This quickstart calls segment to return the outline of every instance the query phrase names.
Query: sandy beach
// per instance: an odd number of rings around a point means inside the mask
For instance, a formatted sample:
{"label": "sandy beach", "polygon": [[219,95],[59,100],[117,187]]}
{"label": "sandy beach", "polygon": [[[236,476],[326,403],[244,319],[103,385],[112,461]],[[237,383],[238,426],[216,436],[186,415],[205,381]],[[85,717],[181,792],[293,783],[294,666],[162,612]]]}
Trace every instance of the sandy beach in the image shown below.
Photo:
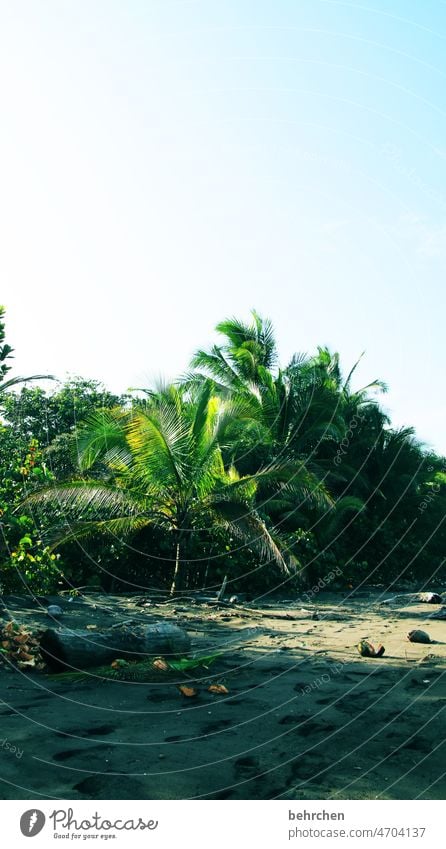
{"label": "sandy beach", "polygon": [[[170,620],[186,628],[195,650],[221,651],[222,655],[194,685],[198,691],[196,698],[183,698],[175,682],[100,681],[93,674],[84,681],[74,683],[47,677],[45,673],[12,670],[6,662],[0,668],[1,706],[1,798],[136,799],[220,799],[325,798],[441,799],[445,790],[444,710],[446,706],[446,622],[429,619],[438,606],[422,604],[380,605],[383,596],[377,592],[364,592],[346,599],[336,593],[317,598],[318,620],[312,619],[316,606],[278,602],[255,610],[222,608],[186,602],[143,608],[130,598],[91,595],[70,604],[64,601],[63,627],[81,628],[88,624],[102,628],[131,616],[134,622]],[[5,601],[2,623],[12,618],[32,629],[49,627],[45,608],[34,601],[13,597]],[[356,644],[363,638],[385,644],[385,656],[377,659],[360,657]],[[405,636],[412,628],[428,630],[431,645],[411,644]],[[210,682],[223,683],[229,693],[216,696],[207,690]]]}

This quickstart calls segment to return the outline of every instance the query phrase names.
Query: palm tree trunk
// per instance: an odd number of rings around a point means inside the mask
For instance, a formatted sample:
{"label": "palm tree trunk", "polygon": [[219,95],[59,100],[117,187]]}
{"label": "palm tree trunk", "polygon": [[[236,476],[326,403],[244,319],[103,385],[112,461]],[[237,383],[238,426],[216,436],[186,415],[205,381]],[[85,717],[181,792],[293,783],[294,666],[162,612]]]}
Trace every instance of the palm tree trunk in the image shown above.
{"label": "palm tree trunk", "polygon": [[217,595],[217,601],[221,601],[223,598],[225,592],[228,579],[228,575],[225,575],[223,579],[221,587]]}
{"label": "palm tree trunk", "polygon": [[171,586],[170,591],[170,596],[176,595],[175,593],[179,592],[183,589],[185,573],[185,561],[180,559],[180,542],[181,534],[177,542],[176,547],[175,568]]}

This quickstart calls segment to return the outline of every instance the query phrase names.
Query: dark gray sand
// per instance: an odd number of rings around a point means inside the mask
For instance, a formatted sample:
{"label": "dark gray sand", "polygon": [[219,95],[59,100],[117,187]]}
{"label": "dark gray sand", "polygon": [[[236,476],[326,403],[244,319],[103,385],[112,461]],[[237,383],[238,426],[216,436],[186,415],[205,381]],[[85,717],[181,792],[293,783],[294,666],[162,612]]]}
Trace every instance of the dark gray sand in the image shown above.
{"label": "dark gray sand", "polygon": [[[428,619],[439,607],[425,604],[378,606],[379,593],[344,600],[335,594],[317,597],[318,621],[314,621],[309,606],[302,613],[302,603],[274,604],[271,613],[296,613],[296,620],[273,618],[244,610],[221,609],[188,603],[142,608],[129,598],[92,595],[69,604],[64,600],[63,626],[83,629],[88,623],[104,628],[122,620],[174,621],[189,630],[195,650],[219,649],[226,653],[210,669],[212,680],[226,685],[229,695],[213,695],[207,691],[208,681],[197,682],[198,697],[187,700],[172,682],[148,683],[101,681],[94,677],[73,684],[49,679],[44,673],[13,671],[4,664],[0,666],[0,797],[4,799],[270,799],[274,798],[317,799],[388,799],[444,799],[446,786],[446,622]],[[14,618],[18,623],[41,628],[49,624],[44,609],[27,599],[7,599],[1,622]],[[355,646],[362,637],[384,644],[386,651],[382,659],[361,658]],[[405,636],[413,627],[426,629],[434,642],[430,645],[409,644]]]}

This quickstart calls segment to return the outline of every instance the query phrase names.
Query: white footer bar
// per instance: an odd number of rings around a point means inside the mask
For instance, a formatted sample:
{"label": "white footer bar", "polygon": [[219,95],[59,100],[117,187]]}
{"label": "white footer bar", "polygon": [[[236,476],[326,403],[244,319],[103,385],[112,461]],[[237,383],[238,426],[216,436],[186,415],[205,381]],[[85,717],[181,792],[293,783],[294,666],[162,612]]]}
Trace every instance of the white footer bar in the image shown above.
{"label": "white footer bar", "polygon": [[409,846],[436,849],[445,846],[444,803],[435,801],[170,801],[165,800],[105,801],[25,801],[0,801],[2,847],[31,845],[38,849],[60,845],[115,846],[119,849],[142,846],[157,849],[203,849],[276,849],[280,847],[324,846],[349,847]]}

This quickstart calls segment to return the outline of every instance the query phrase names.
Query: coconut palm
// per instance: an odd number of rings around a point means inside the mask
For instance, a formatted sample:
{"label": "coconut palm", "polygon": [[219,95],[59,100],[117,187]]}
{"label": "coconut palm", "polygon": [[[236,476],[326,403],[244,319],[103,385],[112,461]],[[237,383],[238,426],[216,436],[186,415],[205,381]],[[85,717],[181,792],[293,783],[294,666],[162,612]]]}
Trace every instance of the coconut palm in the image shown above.
{"label": "coconut palm", "polygon": [[331,353],[327,347],[322,347],[318,346],[318,353],[309,362],[313,372],[313,376],[314,380],[327,386],[338,392],[347,395],[360,395],[364,400],[367,396],[367,393],[371,390],[376,390],[382,392],[387,392],[387,386],[383,381],[376,379],[360,389],[353,393],[351,389],[351,380],[363,357],[365,352],[363,352],[350,370],[346,379],[344,379],[341,370],[339,352]]}
{"label": "coconut palm", "polygon": [[252,393],[262,380],[263,370],[271,371],[277,363],[277,350],[272,323],[268,320],[260,317],[256,312],[252,311],[252,324],[247,324],[235,318],[225,320],[216,326],[216,330],[226,341],[221,345],[214,345],[209,351],[199,350],[193,356],[191,365],[195,372],[187,377],[189,381],[200,382],[210,377],[214,382],[217,390],[223,395],[237,393],[242,395]]}
{"label": "coconut palm", "polygon": [[215,328],[224,338],[223,345],[216,345],[209,351],[196,351],[191,364],[195,371],[185,383],[190,388],[201,383],[209,374],[216,382],[217,391],[237,405],[239,416],[231,427],[230,454],[223,455],[246,474],[255,474],[266,464],[284,464],[297,470],[293,489],[272,487],[268,479],[260,481],[257,496],[264,506],[265,514],[281,527],[304,526],[318,516],[333,515],[337,508],[329,491],[334,468],[330,451],[320,452],[321,444],[327,441],[332,445],[342,439],[345,425],[339,396],[341,376],[338,360],[333,358],[333,372],[337,364],[336,380],[327,380],[330,354],[313,361],[303,354],[295,354],[285,371],[277,367],[277,349],[271,322],[261,318],[254,311],[252,325],[247,325],[236,319],[225,320]]}
{"label": "coconut palm", "polygon": [[304,355],[295,355],[285,370],[277,369],[278,356],[272,323],[262,318],[254,310],[252,324],[246,324],[236,318],[224,320],[215,328],[225,339],[222,345],[214,345],[210,351],[198,350],[191,361],[193,373],[188,375],[183,385],[189,388],[200,384],[210,376],[214,380],[217,392],[223,397],[230,398],[238,404],[239,418],[245,420],[240,440],[233,441],[245,446],[248,428],[251,432],[254,444],[270,447],[269,456],[302,458],[323,438],[342,438],[341,425],[336,413],[336,399],[332,390],[320,378],[319,373],[325,364],[319,368]]}
{"label": "coconut palm", "polygon": [[90,416],[78,441],[80,467],[85,476],[100,461],[106,472],[102,479],[87,477],[44,489],[30,496],[29,501],[35,504],[58,506],[65,518],[53,533],[53,546],[91,534],[108,533],[120,537],[141,531],[148,526],[156,526],[171,535],[174,566],[171,593],[182,589],[187,575],[187,554],[190,535],[213,527],[224,528],[231,536],[258,553],[261,559],[272,561],[289,575],[289,567],[272,532],[255,508],[254,499],[260,481],[267,481],[275,490],[286,489],[290,493],[302,483],[302,472],[277,465],[263,469],[256,475],[240,476],[234,467],[224,468],[222,449],[229,426],[237,415],[233,405],[216,397],[211,382],[207,380],[191,400],[178,387],[170,386],[150,395],[148,401],[130,410],[105,410]]}

